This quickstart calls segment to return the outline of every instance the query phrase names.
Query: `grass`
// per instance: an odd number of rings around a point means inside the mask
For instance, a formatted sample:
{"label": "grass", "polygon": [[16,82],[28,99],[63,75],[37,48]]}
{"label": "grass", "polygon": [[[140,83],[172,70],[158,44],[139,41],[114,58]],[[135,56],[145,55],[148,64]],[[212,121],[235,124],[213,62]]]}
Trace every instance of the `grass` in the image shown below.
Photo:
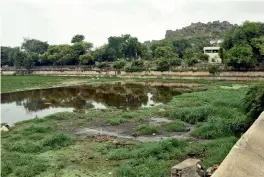
{"label": "grass", "polygon": [[136,129],[136,135],[146,135],[159,134],[160,132],[160,127],[156,125],[143,125]]}
{"label": "grass", "polygon": [[103,83],[117,81],[121,79],[114,77],[106,77],[100,78],[97,80],[92,79],[92,77],[86,76],[88,77],[76,76],[42,76],[32,75],[30,76],[1,76],[1,93],[13,92],[15,91],[30,90],[34,89],[47,88],[63,86],[68,85],[74,85],[82,83],[82,84]]}
{"label": "grass", "polygon": [[126,120],[122,118],[113,118],[111,119],[107,119],[106,122],[107,125],[118,125],[122,123],[126,122]]}
{"label": "grass", "polygon": [[163,127],[164,127],[166,131],[171,132],[179,132],[186,131],[186,128],[183,122],[179,121],[172,121],[174,122],[170,122],[163,125]]}
{"label": "grass", "polygon": [[[16,123],[8,132],[3,132],[1,135],[2,144],[1,165],[2,176],[54,176],[55,173],[58,176],[109,176],[109,172],[112,172],[114,176],[125,177],[147,176],[151,177],[162,176],[170,176],[170,167],[188,158],[197,158],[201,159],[206,167],[221,163],[240,136],[249,127],[252,122],[245,114],[241,103],[248,88],[228,89],[230,88],[221,88],[222,85],[228,86],[232,86],[232,82],[220,82],[198,81],[208,90],[200,92],[196,92],[175,96],[172,101],[158,107],[127,111],[112,109],[106,111],[96,110],[89,110],[86,114],[65,112],[50,115],[43,118],[37,118]],[[68,134],[78,128],[89,126],[91,122],[96,119],[100,119],[107,125],[117,125],[126,121],[130,121],[136,124],[135,131],[137,135],[143,135],[162,134],[163,129],[170,132],[185,131],[185,122],[195,124],[197,127],[190,133],[201,140],[197,141],[170,139],[157,142],[143,143],[127,140],[116,140],[121,142],[116,145],[110,142],[94,142],[93,138]],[[82,77],[25,76],[4,76],[2,79],[2,92],[8,92],[21,89],[36,88],[41,88],[60,85],[62,81],[81,78],[88,82],[90,78]],[[150,125],[148,119],[154,116],[157,117],[166,117],[174,121],[172,122],[159,125]],[[97,82],[109,82],[117,79],[100,78]],[[155,81],[158,79],[145,79],[141,78],[136,81]],[[177,80],[169,79],[164,79],[163,82],[174,82]],[[202,139],[210,139],[210,141],[202,141]],[[159,111],[162,107],[165,111]],[[195,82],[191,80],[187,82]]]}

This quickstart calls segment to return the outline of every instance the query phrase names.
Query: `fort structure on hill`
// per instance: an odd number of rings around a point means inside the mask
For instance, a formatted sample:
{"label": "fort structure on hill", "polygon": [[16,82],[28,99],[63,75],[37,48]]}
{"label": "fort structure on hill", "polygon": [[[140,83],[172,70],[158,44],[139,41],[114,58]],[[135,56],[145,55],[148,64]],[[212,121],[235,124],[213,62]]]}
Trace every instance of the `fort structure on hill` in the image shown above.
{"label": "fort structure on hill", "polygon": [[212,22],[205,23],[199,22],[195,23],[191,23],[191,25],[184,27],[180,29],[176,29],[175,31],[171,30],[167,30],[165,36],[165,38],[176,37],[182,37],[186,38],[191,37],[207,37],[219,39],[217,38],[223,38],[226,32],[233,27],[237,26],[236,24],[232,24],[227,21],[219,22],[221,21],[214,21]]}

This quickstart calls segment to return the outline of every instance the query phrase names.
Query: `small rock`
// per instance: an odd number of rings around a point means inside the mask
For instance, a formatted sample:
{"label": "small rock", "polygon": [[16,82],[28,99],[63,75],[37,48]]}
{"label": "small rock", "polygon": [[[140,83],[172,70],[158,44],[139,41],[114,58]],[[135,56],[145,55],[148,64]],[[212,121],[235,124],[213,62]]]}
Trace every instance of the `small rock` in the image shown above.
{"label": "small rock", "polygon": [[10,130],[6,127],[6,126],[2,126],[1,129],[1,131],[6,132]]}
{"label": "small rock", "polygon": [[211,176],[213,172],[213,168],[211,167],[209,167],[206,171],[207,175]]}
{"label": "small rock", "polygon": [[200,169],[203,167],[199,164],[197,164],[197,167]]}
{"label": "small rock", "polygon": [[155,136],[157,134],[154,133],[151,135]]}

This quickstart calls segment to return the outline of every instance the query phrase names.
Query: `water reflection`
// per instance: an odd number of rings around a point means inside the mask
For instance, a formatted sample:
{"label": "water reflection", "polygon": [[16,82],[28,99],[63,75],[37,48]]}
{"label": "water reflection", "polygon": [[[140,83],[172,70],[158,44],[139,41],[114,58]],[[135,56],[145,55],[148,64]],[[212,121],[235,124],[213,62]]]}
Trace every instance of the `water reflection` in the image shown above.
{"label": "water reflection", "polygon": [[70,111],[84,109],[106,109],[110,107],[114,107],[125,110],[132,109],[136,109],[140,107],[149,107],[164,103],[172,99],[172,97],[182,93],[176,87],[158,86],[152,86],[136,84],[127,84],[115,83],[117,84],[94,86],[81,86],[47,89],[26,91],[11,93],[1,94],[1,102],[2,110],[1,112],[2,122],[12,123],[37,116],[41,117],[55,112],[66,111]]}

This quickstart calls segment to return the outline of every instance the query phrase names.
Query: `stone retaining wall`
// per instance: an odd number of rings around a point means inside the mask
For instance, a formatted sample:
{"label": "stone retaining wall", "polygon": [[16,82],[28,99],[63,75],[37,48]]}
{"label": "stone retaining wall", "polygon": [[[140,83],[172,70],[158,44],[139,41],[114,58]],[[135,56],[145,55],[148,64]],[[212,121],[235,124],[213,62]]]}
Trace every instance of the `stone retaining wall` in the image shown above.
{"label": "stone retaining wall", "polygon": [[259,116],[259,117],[254,123],[244,134],[233,147],[227,156],[216,171],[213,173],[212,177],[264,177],[264,120],[264,112]]}
{"label": "stone retaining wall", "polygon": [[[123,71],[119,72],[115,71],[100,71],[70,70],[51,70],[53,71],[45,70],[34,70],[33,69],[32,74],[37,75],[47,75],[68,76],[75,76],[73,75],[82,76],[94,76],[98,77],[103,76],[109,76],[126,77],[130,78],[135,77],[145,77],[149,78],[166,77],[170,77],[174,79],[200,79],[221,80],[264,80],[264,72],[259,71],[239,72],[231,72],[233,71],[219,73],[217,76],[214,76],[208,72],[200,72],[202,71],[196,72],[191,71],[181,72],[160,72],[156,71],[129,73]],[[15,71],[8,71],[2,70],[1,73],[3,75],[12,75],[17,72]]]}

